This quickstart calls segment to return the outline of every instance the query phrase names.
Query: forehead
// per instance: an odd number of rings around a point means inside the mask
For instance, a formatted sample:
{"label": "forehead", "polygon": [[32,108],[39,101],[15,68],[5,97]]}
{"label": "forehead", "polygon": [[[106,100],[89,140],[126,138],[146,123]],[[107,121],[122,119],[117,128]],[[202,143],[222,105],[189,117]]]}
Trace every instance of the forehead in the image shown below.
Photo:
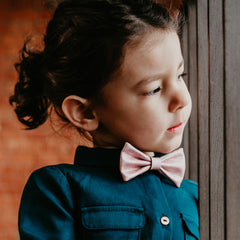
{"label": "forehead", "polygon": [[182,60],[182,56],[179,38],[175,31],[170,31],[156,30],[152,32],[144,35],[140,41],[136,44],[127,44],[125,48],[124,57],[122,64],[120,68],[120,74],[123,79],[127,79],[131,78],[134,79],[138,79],[145,75],[152,74],[156,74],[168,72],[178,68],[179,64]]}

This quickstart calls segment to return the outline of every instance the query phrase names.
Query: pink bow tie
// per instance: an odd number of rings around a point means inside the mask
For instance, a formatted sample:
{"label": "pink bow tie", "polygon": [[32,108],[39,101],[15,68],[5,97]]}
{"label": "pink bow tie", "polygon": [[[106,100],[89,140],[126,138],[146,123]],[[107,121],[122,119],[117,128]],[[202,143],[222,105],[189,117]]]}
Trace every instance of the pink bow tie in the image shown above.
{"label": "pink bow tie", "polygon": [[182,148],[176,150],[161,157],[151,157],[145,154],[134,147],[130,143],[125,143],[125,144],[121,152],[120,161],[120,171],[122,175],[124,181],[127,181],[149,170],[157,170],[163,175],[173,181],[177,187],[180,187],[182,181],[184,176],[185,170],[185,158],[184,153]]}

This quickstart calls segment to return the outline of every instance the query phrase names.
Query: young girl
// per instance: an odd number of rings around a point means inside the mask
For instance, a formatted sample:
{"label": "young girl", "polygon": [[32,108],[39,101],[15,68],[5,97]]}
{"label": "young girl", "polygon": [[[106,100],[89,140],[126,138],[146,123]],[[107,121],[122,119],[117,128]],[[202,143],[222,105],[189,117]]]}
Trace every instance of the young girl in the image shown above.
{"label": "young girl", "polygon": [[184,73],[184,64],[178,36],[181,23],[180,14],[174,17],[167,9],[151,0],[140,1],[128,0],[69,0],[60,4],[48,26],[44,40],[45,46],[43,51],[29,50],[27,46],[23,49],[22,60],[17,66],[20,76],[15,88],[15,93],[10,99],[21,122],[33,129],[44,123],[50,113],[49,107],[53,108],[62,119],[74,125],[79,132],[92,140],[94,147],[78,146],[73,166],[65,164],[44,167],[32,174],[24,190],[19,211],[19,231],[22,240],[48,240],[99,239],[103,240],[126,239],[157,239],[168,240],[199,239],[197,196],[198,190],[197,184],[188,180],[182,180],[184,174],[185,162],[182,149],[178,149],[182,140],[183,131],[191,111],[191,98],[182,77]]}

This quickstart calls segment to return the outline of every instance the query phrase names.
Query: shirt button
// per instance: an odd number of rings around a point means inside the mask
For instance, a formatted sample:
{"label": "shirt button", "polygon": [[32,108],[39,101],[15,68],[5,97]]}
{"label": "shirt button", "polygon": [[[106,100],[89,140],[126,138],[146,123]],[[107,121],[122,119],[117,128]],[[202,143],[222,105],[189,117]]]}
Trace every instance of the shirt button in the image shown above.
{"label": "shirt button", "polygon": [[169,225],[170,221],[168,217],[164,216],[163,216],[160,221],[161,221],[161,224],[165,226]]}

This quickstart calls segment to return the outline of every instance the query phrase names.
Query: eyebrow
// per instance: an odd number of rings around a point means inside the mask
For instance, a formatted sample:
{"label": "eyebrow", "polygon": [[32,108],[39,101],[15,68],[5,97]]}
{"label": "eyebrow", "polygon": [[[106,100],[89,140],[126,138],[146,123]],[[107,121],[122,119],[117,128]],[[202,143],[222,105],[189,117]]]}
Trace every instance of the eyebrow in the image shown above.
{"label": "eyebrow", "polygon": [[[136,87],[139,87],[140,85],[155,81],[159,80],[160,79],[165,75],[161,73],[160,74],[152,75],[154,76],[145,77],[139,81],[136,85]],[[177,70],[179,70],[184,64],[184,60],[182,59],[178,66]]]}

